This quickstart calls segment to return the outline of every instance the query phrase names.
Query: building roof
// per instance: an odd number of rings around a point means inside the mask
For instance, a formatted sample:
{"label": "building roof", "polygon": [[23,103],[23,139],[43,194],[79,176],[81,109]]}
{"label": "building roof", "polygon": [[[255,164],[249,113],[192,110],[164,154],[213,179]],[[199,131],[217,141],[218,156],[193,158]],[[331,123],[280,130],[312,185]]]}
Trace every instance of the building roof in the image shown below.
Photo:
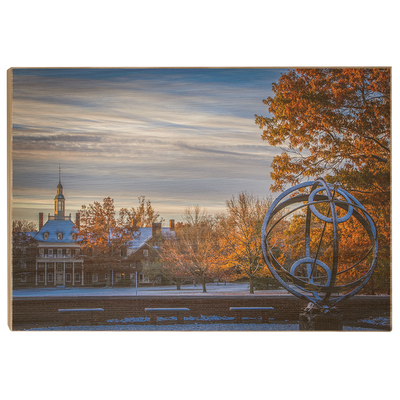
{"label": "building roof", "polygon": [[[145,243],[151,239],[152,239],[152,227],[140,227],[136,233],[135,232],[135,237],[130,241],[128,243],[128,248],[136,251],[137,250],[142,247]],[[162,234],[165,235],[174,234],[174,231],[171,231],[169,227],[162,227]]]}
{"label": "building roof", "polygon": [[[78,231],[72,221],[68,220],[48,220],[34,238],[39,242],[60,243],[74,243],[77,241],[72,238],[73,233],[77,234]],[[58,236],[60,232],[62,234],[60,239]],[[48,235],[47,240],[45,237],[46,232]]]}

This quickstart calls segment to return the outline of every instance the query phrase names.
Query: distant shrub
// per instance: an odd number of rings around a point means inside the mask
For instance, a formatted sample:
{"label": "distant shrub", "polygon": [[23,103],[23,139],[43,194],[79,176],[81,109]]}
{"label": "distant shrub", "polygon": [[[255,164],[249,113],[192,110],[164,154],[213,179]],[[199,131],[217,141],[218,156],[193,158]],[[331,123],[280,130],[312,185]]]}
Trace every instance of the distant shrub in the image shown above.
{"label": "distant shrub", "polygon": [[271,289],[271,290],[280,288],[280,286],[278,282],[275,278],[271,277],[258,277],[254,279],[254,288],[257,290],[267,290]]}

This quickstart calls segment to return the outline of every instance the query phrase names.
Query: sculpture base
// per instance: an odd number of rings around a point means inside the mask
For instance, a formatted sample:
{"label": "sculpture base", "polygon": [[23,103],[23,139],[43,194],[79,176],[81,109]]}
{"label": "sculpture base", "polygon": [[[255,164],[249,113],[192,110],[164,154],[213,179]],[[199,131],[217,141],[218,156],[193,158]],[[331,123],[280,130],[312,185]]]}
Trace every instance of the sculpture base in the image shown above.
{"label": "sculpture base", "polygon": [[299,315],[299,331],[343,331],[343,318],[341,314],[335,310],[333,311],[325,312],[323,310],[308,306],[304,312]]}

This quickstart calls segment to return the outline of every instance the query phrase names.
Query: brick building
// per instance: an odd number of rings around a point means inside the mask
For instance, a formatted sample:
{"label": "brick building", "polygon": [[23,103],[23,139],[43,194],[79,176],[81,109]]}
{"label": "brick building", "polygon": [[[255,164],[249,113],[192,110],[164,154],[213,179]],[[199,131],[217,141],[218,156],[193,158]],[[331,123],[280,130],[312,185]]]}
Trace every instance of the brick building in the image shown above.
{"label": "brick building", "polygon": [[13,232],[12,239],[12,256],[13,286],[28,287],[35,285],[35,271],[37,251],[37,243],[34,238],[38,231],[32,232]]}
{"label": "brick building", "polygon": [[162,227],[160,223],[153,223],[152,227],[139,227],[135,229],[132,239],[127,242],[118,258],[120,262],[120,267],[103,270],[94,265],[85,265],[85,257],[81,254],[79,240],[80,217],[78,212],[74,223],[71,219],[71,215],[65,216],[65,199],[60,178],[54,201],[54,215],[48,214],[48,222],[44,223],[43,213],[39,213],[39,231],[23,233],[13,239],[13,287],[50,287],[103,286],[135,283],[137,275],[139,284],[151,284],[142,272],[143,263],[152,259],[155,255],[150,249],[157,249],[160,237],[174,231],[174,220],[170,220],[169,228]]}
{"label": "brick building", "polygon": [[148,278],[141,272],[144,262],[150,261],[151,262],[154,257],[155,252],[151,250],[157,250],[163,236],[174,234],[175,230],[175,223],[172,218],[169,222],[169,227],[162,227],[161,223],[153,223],[151,227],[141,227],[136,229],[136,233],[130,242],[128,242],[126,248],[126,258],[129,259],[130,266],[136,271],[138,271],[138,279],[140,284],[149,284],[150,282]]}
{"label": "brick building", "polygon": [[43,213],[39,213],[39,231],[34,238],[37,243],[37,248],[38,252],[35,267],[35,286],[71,286],[84,285],[84,264],[83,259],[80,254],[80,247],[78,242],[79,214],[76,214],[76,222],[71,221],[71,214],[65,217],[65,198],[63,192],[63,187],[60,180],[57,188],[57,192],[54,201],[54,216],[48,215],[48,221],[43,225]]}

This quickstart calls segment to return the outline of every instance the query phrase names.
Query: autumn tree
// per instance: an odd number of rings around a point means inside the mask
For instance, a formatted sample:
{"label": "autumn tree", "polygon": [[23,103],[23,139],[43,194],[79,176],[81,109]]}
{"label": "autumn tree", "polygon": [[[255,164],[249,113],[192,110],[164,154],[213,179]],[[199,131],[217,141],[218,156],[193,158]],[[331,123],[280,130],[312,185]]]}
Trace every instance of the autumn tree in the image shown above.
{"label": "autumn tree", "polygon": [[93,267],[107,272],[107,285],[110,286],[110,271],[115,268],[122,270],[129,270],[129,261],[126,257],[126,244],[137,234],[135,227],[146,226],[157,220],[159,215],[152,206],[150,200],[146,200],[144,196],[138,197],[139,205],[130,209],[124,208],[117,214],[114,204],[114,200],[109,197],[105,198],[102,203],[96,201],[93,204],[83,205],[80,211],[80,230],[79,234],[81,242],[81,251],[85,255],[86,259],[85,263]]}
{"label": "autumn tree", "polygon": [[[192,276],[187,268],[182,268],[182,266],[174,260],[174,257],[160,257],[160,253],[157,252],[157,258],[151,261],[146,260],[143,264],[142,272],[147,278],[154,282],[158,278],[162,277],[167,281],[175,285],[176,285],[177,290],[181,290],[181,285],[190,280]],[[165,250],[170,249],[173,245],[174,240],[170,238],[164,248]]]}
{"label": "autumn tree", "polygon": [[233,196],[226,202],[227,208],[226,214],[220,215],[218,228],[221,238],[221,247],[224,251],[220,252],[225,266],[229,268],[233,266],[240,277],[245,276],[249,278],[250,286],[250,293],[254,295],[254,278],[266,273],[264,266],[260,237],[261,237],[261,230],[264,218],[272,201],[269,197],[261,199],[257,196],[242,191],[238,196]]}
{"label": "autumn tree", "polygon": [[176,247],[174,240],[175,238],[176,230],[181,230],[183,223],[178,223],[174,231],[166,231],[168,232],[157,231],[151,243],[150,243],[148,256],[143,263],[142,273],[151,281],[154,282],[158,279],[161,278],[177,286],[177,290],[180,290],[183,283],[191,278],[191,276],[187,270],[180,267],[175,261],[175,257],[165,257],[165,253],[169,253],[172,247]]}
{"label": "autumn tree", "polygon": [[133,223],[138,227],[151,227],[153,222],[162,222],[163,220],[158,212],[156,212],[152,205],[150,200],[146,200],[145,196],[138,196],[139,205],[135,209],[135,207],[129,208],[121,208],[119,212],[119,217],[121,224],[129,225]]}
{"label": "autumn tree", "polygon": [[215,269],[219,268],[218,249],[218,244],[215,219],[199,206],[186,209],[183,218],[184,222],[179,228],[175,230],[175,235],[168,237],[163,241],[160,253],[160,257],[165,273],[170,275],[174,275],[175,279],[180,277],[185,278],[189,276],[202,282],[203,292],[206,292],[206,280],[213,277]]}
{"label": "autumn tree", "polygon": [[256,124],[263,130],[262,139],[267,141],[271,146],[282,146],[282,153],[273,158],[271,178],[275,181],[271,187],[274,192],[283,190],[286,184],[296,184],[305,179],[323,176],[330,183],[337,183],[360,200],[374,218],[378,227],[380,246],[379,268],[386,276],[390,265],[390,200],[391,130],[390,119],[391,95],[390,68],[325,68],[321,69],[292,69],[282,75],[277,83],[272,85],[274,96],[262,101],[268,108],[270,116],[266,117],[256,115]]}
{"label": "autumn tree", "polygon": [[113,199],[106,197],[102,203],[95,201],[93,204],[83,205],[80,211],[80,227],[79,236],[81,243],[81,251],[85,258],[85,264],[89,265],[98,270],[107,271],[107,286],[110,286],[110,270],[116,267],[121,267],[121,250],[125,245],[128,240],[132,238],[133,229],[128,226],[123,225],[116,217],[116,213]]}
{"label": "autumn tree", "polygon": [[282,190],[285,183],[296,184],[303,178],[329,174],[349,190],[355,190],[367,195],[374,195],[378,193],[388,199],[390,188],[390,69],[349,69],[327,68],[325,69],[301,69],[291,70],[281,76],[278,83],[272,85],[275,97],[264,100],[272,117],[256,116],[256,122],[263,131],[262,138],[272,146],[285,146],[282,153],[274,158],[272,165],[274,183],[272,187],[273,191]]}
{"label": "autumn tree", "polygon": [[34,222],[30,222],[26,220],[13,220],[12,223],[12,230],[13,234],[15,234],[31,232],[37,231],[37,226]]}
{"label": "autumn tree", "polygon": [[[326,270],[317,264],[309,263],[300,264],[293,272],[292,269],[294,262],[307,256],[328,266],[332,266],[334,259],[334,240],[333,225],[324,221],[317,217],[305,207],[293,214],[289,215],[274,226],[274,231],[278,228],[284,235],[270,235],[268,242],[279,240],[279,247],[272,250],[274,257],[285,270],[292,273],[305,282],[310,282],[312,277],[313,283],[326,284],[328,277]],[[361,279],[367,272],[371,266],[373,255],[373,244],[364,226],[355,217],[338,224],[337,230],[338,246],[338,267],[336,277],[336,286],[346,285]],[[380,271],[373,274],[369,283],[371,293],[387,293],[388,276]],[[328,215],[329,204],[316,204],[315,206],[322,215]],[[344,217],[348,211],[337,206],[338,218]],[[307,217],[309,222],[308,235],[305,228]],[[351,289],[345,289],[340,293],[345,294]]]}
{"label": "autumn tree", "polygon": [[19,274],[21,273],[25,274],[25,270],[31,272],[34,267],[37,253],[37,243],[34,237],[37,232],[37,227],[35,223],[24,220],[13,220],[12,225],[12,254],[13,276],[14,279],[19,278]]}

